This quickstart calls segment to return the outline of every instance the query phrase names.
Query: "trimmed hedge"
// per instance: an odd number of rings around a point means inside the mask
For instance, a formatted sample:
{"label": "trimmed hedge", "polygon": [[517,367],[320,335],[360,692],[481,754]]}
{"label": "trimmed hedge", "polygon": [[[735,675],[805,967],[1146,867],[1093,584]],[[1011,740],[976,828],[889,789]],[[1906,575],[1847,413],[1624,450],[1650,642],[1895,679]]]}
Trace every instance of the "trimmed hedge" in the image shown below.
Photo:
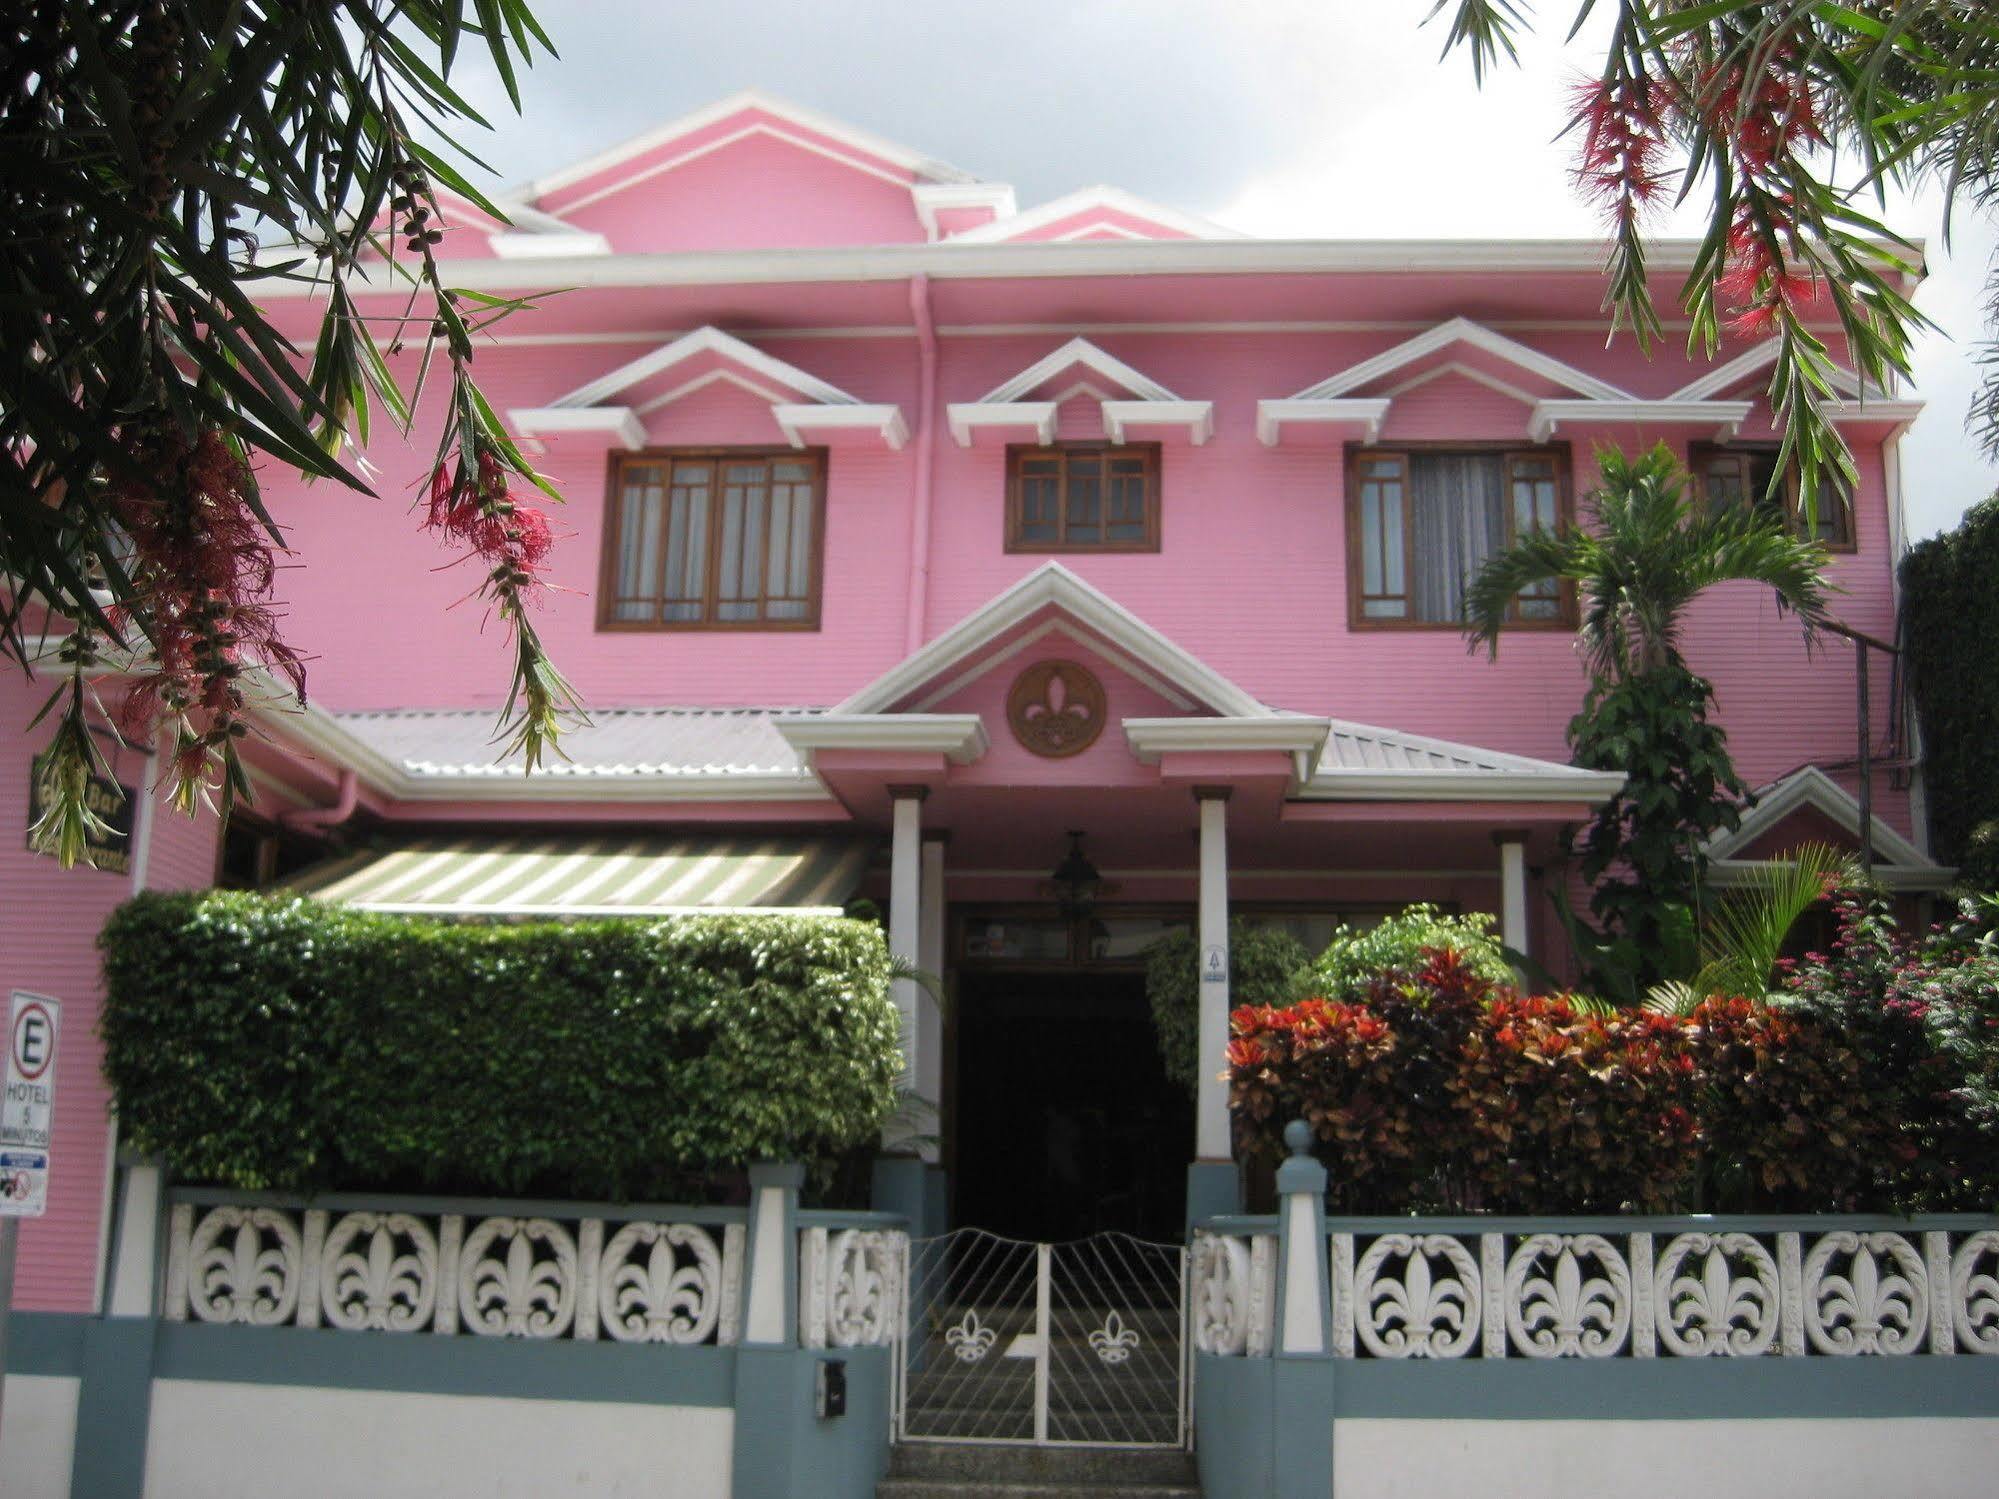
{"label": "trimmed hedge", "polygon": [[890,962],[879,929],[860,922],[771,915],[491,926],[357,912],[296,898],[213,892],[141,896],[114,912],[100,939],[106,968],[105,1063],[126,1142],[167,1157],[179,1179],[241,1188],[306,1191],[355,1187],[676,1201],[711,1189],[717,1179],[758,1158],[823,1162],[873,1137],[891,1111],[900,1059],[897,1014],[888,994]]}
{"label": "trimmed hedge", "polygon": [[1899,567],[1902,587],[1901,627],[1908,684],[1921,720],[1929,819],[1937,858],[1962,868],[1965,879],[1989,888],[1999,887],[1999,739],[1993,728],[1999,721],[1999,625],[1999,494],[1972,507],[1956,529],[1913,546]]}

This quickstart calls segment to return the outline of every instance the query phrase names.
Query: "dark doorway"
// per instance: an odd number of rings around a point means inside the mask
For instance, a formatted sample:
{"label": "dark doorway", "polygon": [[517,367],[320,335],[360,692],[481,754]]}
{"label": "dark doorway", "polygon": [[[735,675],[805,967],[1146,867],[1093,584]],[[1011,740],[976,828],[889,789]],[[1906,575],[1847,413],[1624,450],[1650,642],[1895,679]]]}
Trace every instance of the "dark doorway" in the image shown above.
{"label": "dark doorway", "polygon": [[1159,1241],[1178,1242],[1183,1234],[1186,1171],[1194,1136],[1194,1104],[1185,1092],[1165,1078],[1140,972],[1112,970],[983,972],[960,970],[956,1013],[954,1221],[1016,1238],[1058,1242],[1112,1229]]}

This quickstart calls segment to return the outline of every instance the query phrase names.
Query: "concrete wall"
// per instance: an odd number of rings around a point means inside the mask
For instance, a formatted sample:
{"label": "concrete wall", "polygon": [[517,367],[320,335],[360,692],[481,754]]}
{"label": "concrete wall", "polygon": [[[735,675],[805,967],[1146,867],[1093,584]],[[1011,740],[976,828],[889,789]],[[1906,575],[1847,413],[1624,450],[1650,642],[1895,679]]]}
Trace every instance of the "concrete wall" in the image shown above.
{"label": "concrete wall", "polygon": [[1478,1494],[1483,1499],[1543,1499],[1549,1495],[1599,1493],[1612,1486],[1621,1499],[1676,1499],[1696,1492],[1704,1499],[1768,1499],[1775,1495],[1812,1495],[1816,1499],[1866,1499],[1889,1494],[1970,1499],[1994,1492],[1999,1419],[1907,1419],[1900,1420],[1720,1419],[1694,1422],[1642,1420],[1459,1421],[1370,1419],[1337,1421],[1333,1430],[1333,1492],[1341,1499],[1412,1499],[1443,1494]]}
{"label": "concrete wall", "polygon": [[277,1493],[301,1499],[451,1495],[532,1496],[567,1492],[666,1499],[707,1499],[729,1493],[733,1411],[621,1402],[579,1402],[164,1379],[154,1384],[144,1490],[147,1498],[265,1499]]}
{"label": "concrete wall", "polygon": [[0,1491],[10,1499],[60,1499],[69,1494],[80,1382],[75,1376],[8,1374],[5,1379],[4,1408],[0,1410]]}

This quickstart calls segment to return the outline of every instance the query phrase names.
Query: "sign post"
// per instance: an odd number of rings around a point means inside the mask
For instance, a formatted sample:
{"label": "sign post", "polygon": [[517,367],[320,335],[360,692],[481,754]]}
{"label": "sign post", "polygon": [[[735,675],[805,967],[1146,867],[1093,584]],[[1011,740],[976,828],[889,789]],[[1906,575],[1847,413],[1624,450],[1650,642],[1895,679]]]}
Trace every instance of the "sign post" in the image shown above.
{"label": "sign post", "polygon": [[45,996],[15,990],[11,996],[4,1092],[0,1094],[0,1410],[4,1409],[7,1323],[10,1317],[20,1217],[41,1215],[46,1211],[55,1077],[54,1065],[60,1021],[61,1002]]}

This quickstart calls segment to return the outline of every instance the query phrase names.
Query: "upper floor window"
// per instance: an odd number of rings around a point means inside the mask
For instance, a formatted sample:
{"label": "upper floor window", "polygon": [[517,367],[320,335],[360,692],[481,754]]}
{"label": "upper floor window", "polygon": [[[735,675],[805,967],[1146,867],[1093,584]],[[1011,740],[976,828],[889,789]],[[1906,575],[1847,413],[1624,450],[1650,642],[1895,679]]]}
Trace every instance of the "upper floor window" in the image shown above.
{"label": "upper floor window", "polygon": [[[1349,476],[1350,619],[1357,624],[1459,625],[1463,622],[1466,589],[1486,560],[1534,529],[1555,529],[1567,524],[1566,453],[1560,449],[1482,450],[1465,449],[1391,450],[1367,448],[1354,451]],[[1563,586],[1550,582],[1533,586],[1515,598],[1508,617],[1524,624],[1565,625],[1570,612]]]}
{"label": "upper floor window", "polygon": [[1711,511],[1746,504],[1760,506],[1781,504],[1799,537],[1818,540],[1832,550],[1853,550],[1856,544],[1850,492],[1836,476],[1826,475],[1821,483],[1815,528],[1806,528],[1800,502],[1796,469],[1787,465],[1779,481],[1778,446],[1695,446],[1689,456],[1700,491]]}
{"label": "upper floor window", "polygon": [[1009,447],[1006,550],[1017,552],[1121,551],[1158,551],[1160,546],[1159,445],[1110,446],[1099,444],[1063,444],[1047,448]]}
{"label": "upper floor window", "polygon": [[825,464],[823,452],[726,450],[621,456],[613,469],[599,623],[609,629],[816,628],[819,619]]}

